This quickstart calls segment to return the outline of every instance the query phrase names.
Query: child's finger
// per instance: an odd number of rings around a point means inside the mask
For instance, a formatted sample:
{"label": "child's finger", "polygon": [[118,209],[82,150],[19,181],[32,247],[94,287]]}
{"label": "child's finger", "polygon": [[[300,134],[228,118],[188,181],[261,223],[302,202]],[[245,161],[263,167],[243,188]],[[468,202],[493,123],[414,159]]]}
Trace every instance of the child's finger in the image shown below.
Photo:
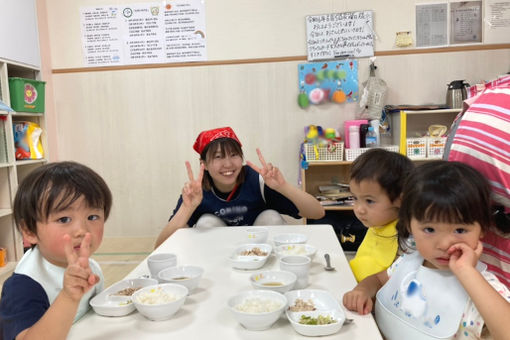
{"label": "child's finger", "polygon": [[80,245],[79,255],[82,257],[89,258],[90,256],[90,249],[91,239],[91,235],[90,233],[86,233]]}
{"label": "child's finger", "polygon": [[74,250],[70,236],[66,234],[63,237],[64,246],[64,250],[68,265],[70,264],[74,264],[77,260],[77,256],[74,251]]}
{"label": "child's finger", "polygon": [[261,169],[253,163],[249,161],[248,160],[246,164],[258,173],[260,174],[261,173]]}
{"label": "child's finger", "polygon": [[88,283],[92,286],[99,282],[100,280],[99,276],[94,274],[93,274],[88,277]]}
{"label": "child's finger", "polygon": [[188,161],[186,161],[185,164],[186,167],[189,180],[192,181],[194,180],[194,177],[190,162]]}
{"label": "child's finger", "polygon": [[263,167],[266,167],[267,166],[264,158],[259,148],[257,148],[256,151],[258,155],[258,157]]}

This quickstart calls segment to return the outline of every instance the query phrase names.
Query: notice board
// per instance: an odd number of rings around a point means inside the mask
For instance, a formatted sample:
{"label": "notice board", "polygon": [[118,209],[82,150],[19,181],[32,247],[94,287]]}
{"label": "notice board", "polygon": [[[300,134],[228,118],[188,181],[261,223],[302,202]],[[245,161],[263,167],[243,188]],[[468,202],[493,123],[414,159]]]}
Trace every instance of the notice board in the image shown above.
{"label": "notice board", "polygon": [[357,11],[355,12],[349,12],[306,16],[307,48],[308,61],[347,58],[368,57],[374,55],[374,46],[373,39],[374,35],[373,26],[373,11]]}

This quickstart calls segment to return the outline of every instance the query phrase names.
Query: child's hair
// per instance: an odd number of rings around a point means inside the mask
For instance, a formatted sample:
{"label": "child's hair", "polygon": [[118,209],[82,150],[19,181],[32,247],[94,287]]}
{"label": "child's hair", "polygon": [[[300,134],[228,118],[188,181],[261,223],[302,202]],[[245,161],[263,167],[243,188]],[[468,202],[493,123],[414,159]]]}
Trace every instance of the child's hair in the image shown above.
{"label": "child's hair", "polygon": [[375,148],[367,151],[356,158],[351,167],[350,179],[358,183],[364,180],[372,180],[377,182],[385,191],[392,202],[396,199],[400,197],[405,179],[414,167],[414,165],[410,159],[398,153],[392,152],[379,148]]}
{"label": "child's hair", "polygon": [[13,210],[15,221],[19,230],[23,227],[37,236],[37,221],[45,222],[51,213],[61,211],[67,208],[82,196],[89,207],[104,209],[105,221],[109,215],[112,203],[112,195],[105,181],[95,172],[87,166],[74,162],[67,161],[50,163],[41,166],[34,170],[20,183],[15,197]]}
{"label": "child's hair", "polygon": [[491,225],[490,189],[487,180],[477,171],[468,165],[463,163],[438,160],[426,163],[419,166],[409,175],[404,185],[402,203],[399,212],[399,219],[397,226],[399,245],[404,252],[411,247],[408,241],[410,234],[410,224],[412,219],[422,222],[436,222],[456,224],[472,224],[478,221],[483,231],[488,231]]}
{"label": "child's hair", "polygon": [[[230,154],[234,153],[238,155],[243,159],[244,158],[242,148],[240,144],[233,139],[229,138],[220,138],[214,140],[207,145],[202,152],[199,158],[205,163],[212,160],[219,146],[221,157],[225,157]],[[213,185],[213,181],[209,173],[206,171],[202,181],[202,185],[205,190],[210,190]],[[240,173],[237,179],[236,183],[239,184],[243,183],[245,178],[244,167]]]}

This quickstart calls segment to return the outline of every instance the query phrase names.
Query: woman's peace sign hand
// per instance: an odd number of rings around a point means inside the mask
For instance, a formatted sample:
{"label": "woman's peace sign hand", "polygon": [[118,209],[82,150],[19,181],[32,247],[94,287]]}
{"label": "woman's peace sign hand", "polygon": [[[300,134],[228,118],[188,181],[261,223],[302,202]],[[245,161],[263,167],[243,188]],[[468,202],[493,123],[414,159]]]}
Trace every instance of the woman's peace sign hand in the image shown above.
{"label": "woman's peace sign hand", "polygon": [[198,177],[195,180],[193,173],[190,163],[187,160],[185,163],[187,171],[189,181],[185,183],[182,192],[183,205],[187,206],[194,210],[198,207],[202,200],[203,196],[202,185],[202,181],[205,167],[203,163],[201,163]]}
{"label": "woman's peace sign hand", "polygon": [[285,179],[282,174],[278,168],[272,165],[272,163],[266,163],[266,162],[259,148],[256,149],[262,167],[260,168],[248,160],[246,164],[259,173],[263,178],[265,183],[272,189],[277,190],[286,183]]}
{"label": "woman's peace sign hand", "polygon": [[78,253],[76,253],[70,235],[64,235],[64,249],[67,261],[67,267],[64,273],[63,292],[70,298],[75,301],[79,301],[85,293],[89,291],[99,280],[99,277],[92,272],[89,265],[91,234],[87,232],[81,242]]}

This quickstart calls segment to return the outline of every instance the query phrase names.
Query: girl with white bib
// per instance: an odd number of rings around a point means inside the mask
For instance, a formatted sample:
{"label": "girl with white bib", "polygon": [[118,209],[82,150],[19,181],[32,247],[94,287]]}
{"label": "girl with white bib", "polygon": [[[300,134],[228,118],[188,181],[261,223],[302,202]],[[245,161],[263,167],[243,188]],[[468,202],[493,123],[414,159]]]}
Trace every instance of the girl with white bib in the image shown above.
{"label": "girl with white bib", "polygon": [[386,270],[368,277],[362,281],[351,291],[344,295],[343,302],[347,309],[363,314],[370,313],[374,307],[372,300],[375,296],[375,316],[380,330],[387,340],[410,339],[482,339],[489,335],[483,331],[485,325],[493,339],[508,339],[510,328],[510,291],[493,274],[488,272],[485,265],[478,261],[483,249],[480,239],[493,222],[490,213],[490,192],[488,184],[484,177],[468,165],[456,162],[436,161],[418,166],[408,178],[404,186],[397,230],[402,255]]}

